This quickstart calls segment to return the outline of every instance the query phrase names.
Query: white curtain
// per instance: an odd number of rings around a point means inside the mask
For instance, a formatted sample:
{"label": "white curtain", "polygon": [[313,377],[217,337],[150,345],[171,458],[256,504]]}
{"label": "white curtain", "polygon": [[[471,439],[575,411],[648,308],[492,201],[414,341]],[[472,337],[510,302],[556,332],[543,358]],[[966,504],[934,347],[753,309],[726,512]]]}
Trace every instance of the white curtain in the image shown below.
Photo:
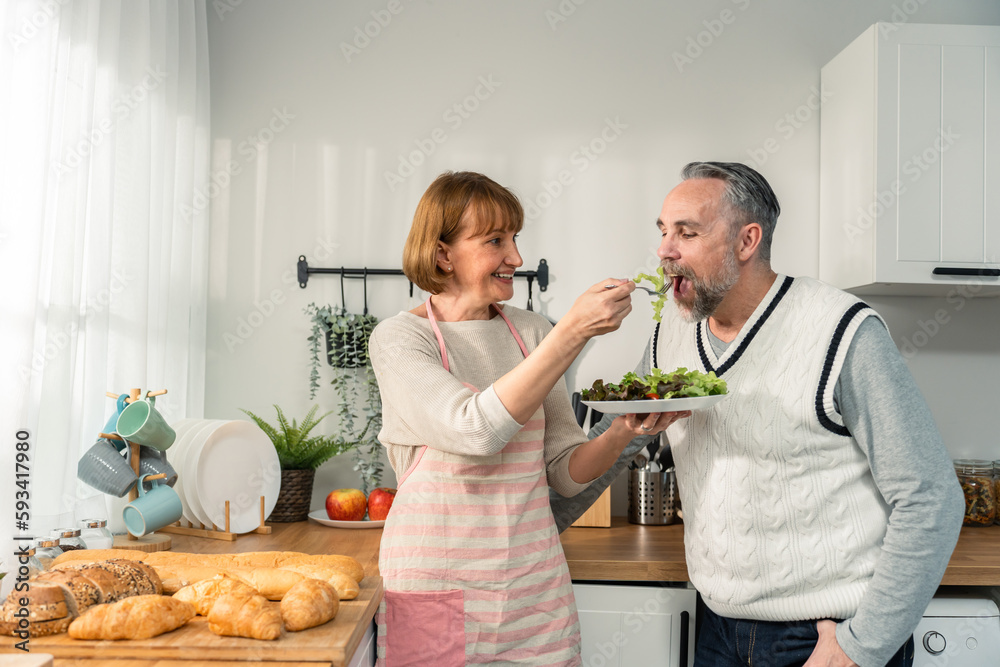
{"label": "white curtain", "polygon": [[204,0],[6,0],[0,13],[0,291],[3,295],[0,349],[0,386],[3,390],[0,477],[0,525],[8,535],[20,532],[6,504],[14,501],[15,437],[20,428],[30,433],[30,532],[37,535],[97,513],[122,526],[104,496],[76,480],[77,460],[94,442],[114,406],[105,391],[168,389],[155,405],[170,420],[203,416],[208,244],[207,206],[203,198],[209,179],[209,79],[206,10]]}

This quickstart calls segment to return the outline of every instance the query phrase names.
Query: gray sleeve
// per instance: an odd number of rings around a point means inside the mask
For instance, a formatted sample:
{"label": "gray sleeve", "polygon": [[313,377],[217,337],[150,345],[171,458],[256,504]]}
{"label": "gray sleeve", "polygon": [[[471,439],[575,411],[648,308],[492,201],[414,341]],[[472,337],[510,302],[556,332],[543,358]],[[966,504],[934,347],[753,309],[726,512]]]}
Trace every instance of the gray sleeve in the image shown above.
{"label": "gray sleeve", "polygon": [[851,343],[835,390],[844,423],[868,458],[875,483],[891,512],[876,570],[855,616],[837,624],[837,641],[848,656],[861,666],[884,665],[913,632],[941,580],[957,540],[964,515],[964,498],[948,453],[926,403],[900,353],[880,321],[872,316],[863,321]]}
{"label": "gray sleeve", "polygon": [[[585,490],[570,498],[564,497],[550,489],[550,503],[559,533],[563,531],[579,518],[600,496],[612,483],[639,451],[658,436],[653,436],[641,436],[630,441],[616,461],[603,475],[589,484]],[[592,439],[607,431],[616,415],[607,415],[589,431],[588,438]],[[645,354],[635,370],[636,374],[645,375],[650,372],[651,365],[649,348],[647,344]]]}

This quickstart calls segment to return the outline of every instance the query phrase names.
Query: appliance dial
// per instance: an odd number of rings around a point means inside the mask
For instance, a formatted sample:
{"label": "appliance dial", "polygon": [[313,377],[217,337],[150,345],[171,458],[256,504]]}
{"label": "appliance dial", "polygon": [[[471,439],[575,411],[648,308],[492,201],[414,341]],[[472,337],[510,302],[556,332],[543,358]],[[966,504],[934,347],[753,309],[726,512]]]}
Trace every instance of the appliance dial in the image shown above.
{"label": "appliance dial", "polygon": [[934,631],[928,631],[923,637],[923,646],[928,653],[932,655],[937,655],[943,652],[946,647],[946,639],[941,633]]}

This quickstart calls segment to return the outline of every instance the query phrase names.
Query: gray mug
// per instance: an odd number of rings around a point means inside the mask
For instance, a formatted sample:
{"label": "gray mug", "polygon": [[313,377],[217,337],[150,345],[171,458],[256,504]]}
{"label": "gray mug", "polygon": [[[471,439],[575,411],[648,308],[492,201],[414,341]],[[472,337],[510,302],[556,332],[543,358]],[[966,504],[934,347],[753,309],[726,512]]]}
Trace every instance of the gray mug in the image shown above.
{"label": "gray mug", "polygon": [[[178,473],[174,468],[167,460],[166,452],[142,445],[139,447],[140,465],[139,475],[151,475],[164,474],[167,476],[160,482],[172,487],[176,484],[178,477]],[[145,481],[143,483],[145,490],[150,491],[155,482]]]}
{"label": "gray mug", "polygon": [[78,464],[78,478],[87,484],[100,491],[118,497],[123,497],[137,481],[137,477],[130,464],[130,448],[125,446],[122,453],[111,440],[101,438],[83,455]]}

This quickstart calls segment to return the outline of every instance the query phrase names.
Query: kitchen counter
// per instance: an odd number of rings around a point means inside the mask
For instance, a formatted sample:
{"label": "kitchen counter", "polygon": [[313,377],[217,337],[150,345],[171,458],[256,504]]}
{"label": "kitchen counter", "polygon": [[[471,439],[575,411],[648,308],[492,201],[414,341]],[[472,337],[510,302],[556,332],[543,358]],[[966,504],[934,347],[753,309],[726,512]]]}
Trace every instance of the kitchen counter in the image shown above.
{"label": "kitchen counter", "polygon": [[[573,580],[633,581],[688,581],[683,544],[683,524],[664,526],[642,526],[628,523],[625,517],[613,517],[611,528],[569,528],[560,536]],[[942,581],[944,585],[1000,586],[1000,526],[984,527],[964,527]]]}
{"label": "kitchen counter", "polygon": [[[206,619],[198,617],[179,629],[148,640],[102,641],[75,640],[64,634],[29,639],[31,652],[49,653],[55,656],[55,667],[86,667],[116,659],[115,664],[121,667],[192,667],[198,664],[210,664],[214,667],[264,661],[276,667],[329,665],[343,667],[350,662],[366,631],[370,627],[383,593],[382,582],[377,565],[381,529],[334,529],[307,521],[289,524],[273,523],[271,535],[242,534],[233,542],[186,536],[172,535],[172,552],[231,553],[268,550],[299,551],[312,554],[333,553],[354,556],[364,568],[365,577],[361,583],[359,596],[355,600],[342,601],[336,618],[327,624],[297,633],[287,633],[277,641],[262,641],[231,637],[220,637],[208,631]],[[0,639],[0,653],[11,652],[16,639],[4,637]]]}

